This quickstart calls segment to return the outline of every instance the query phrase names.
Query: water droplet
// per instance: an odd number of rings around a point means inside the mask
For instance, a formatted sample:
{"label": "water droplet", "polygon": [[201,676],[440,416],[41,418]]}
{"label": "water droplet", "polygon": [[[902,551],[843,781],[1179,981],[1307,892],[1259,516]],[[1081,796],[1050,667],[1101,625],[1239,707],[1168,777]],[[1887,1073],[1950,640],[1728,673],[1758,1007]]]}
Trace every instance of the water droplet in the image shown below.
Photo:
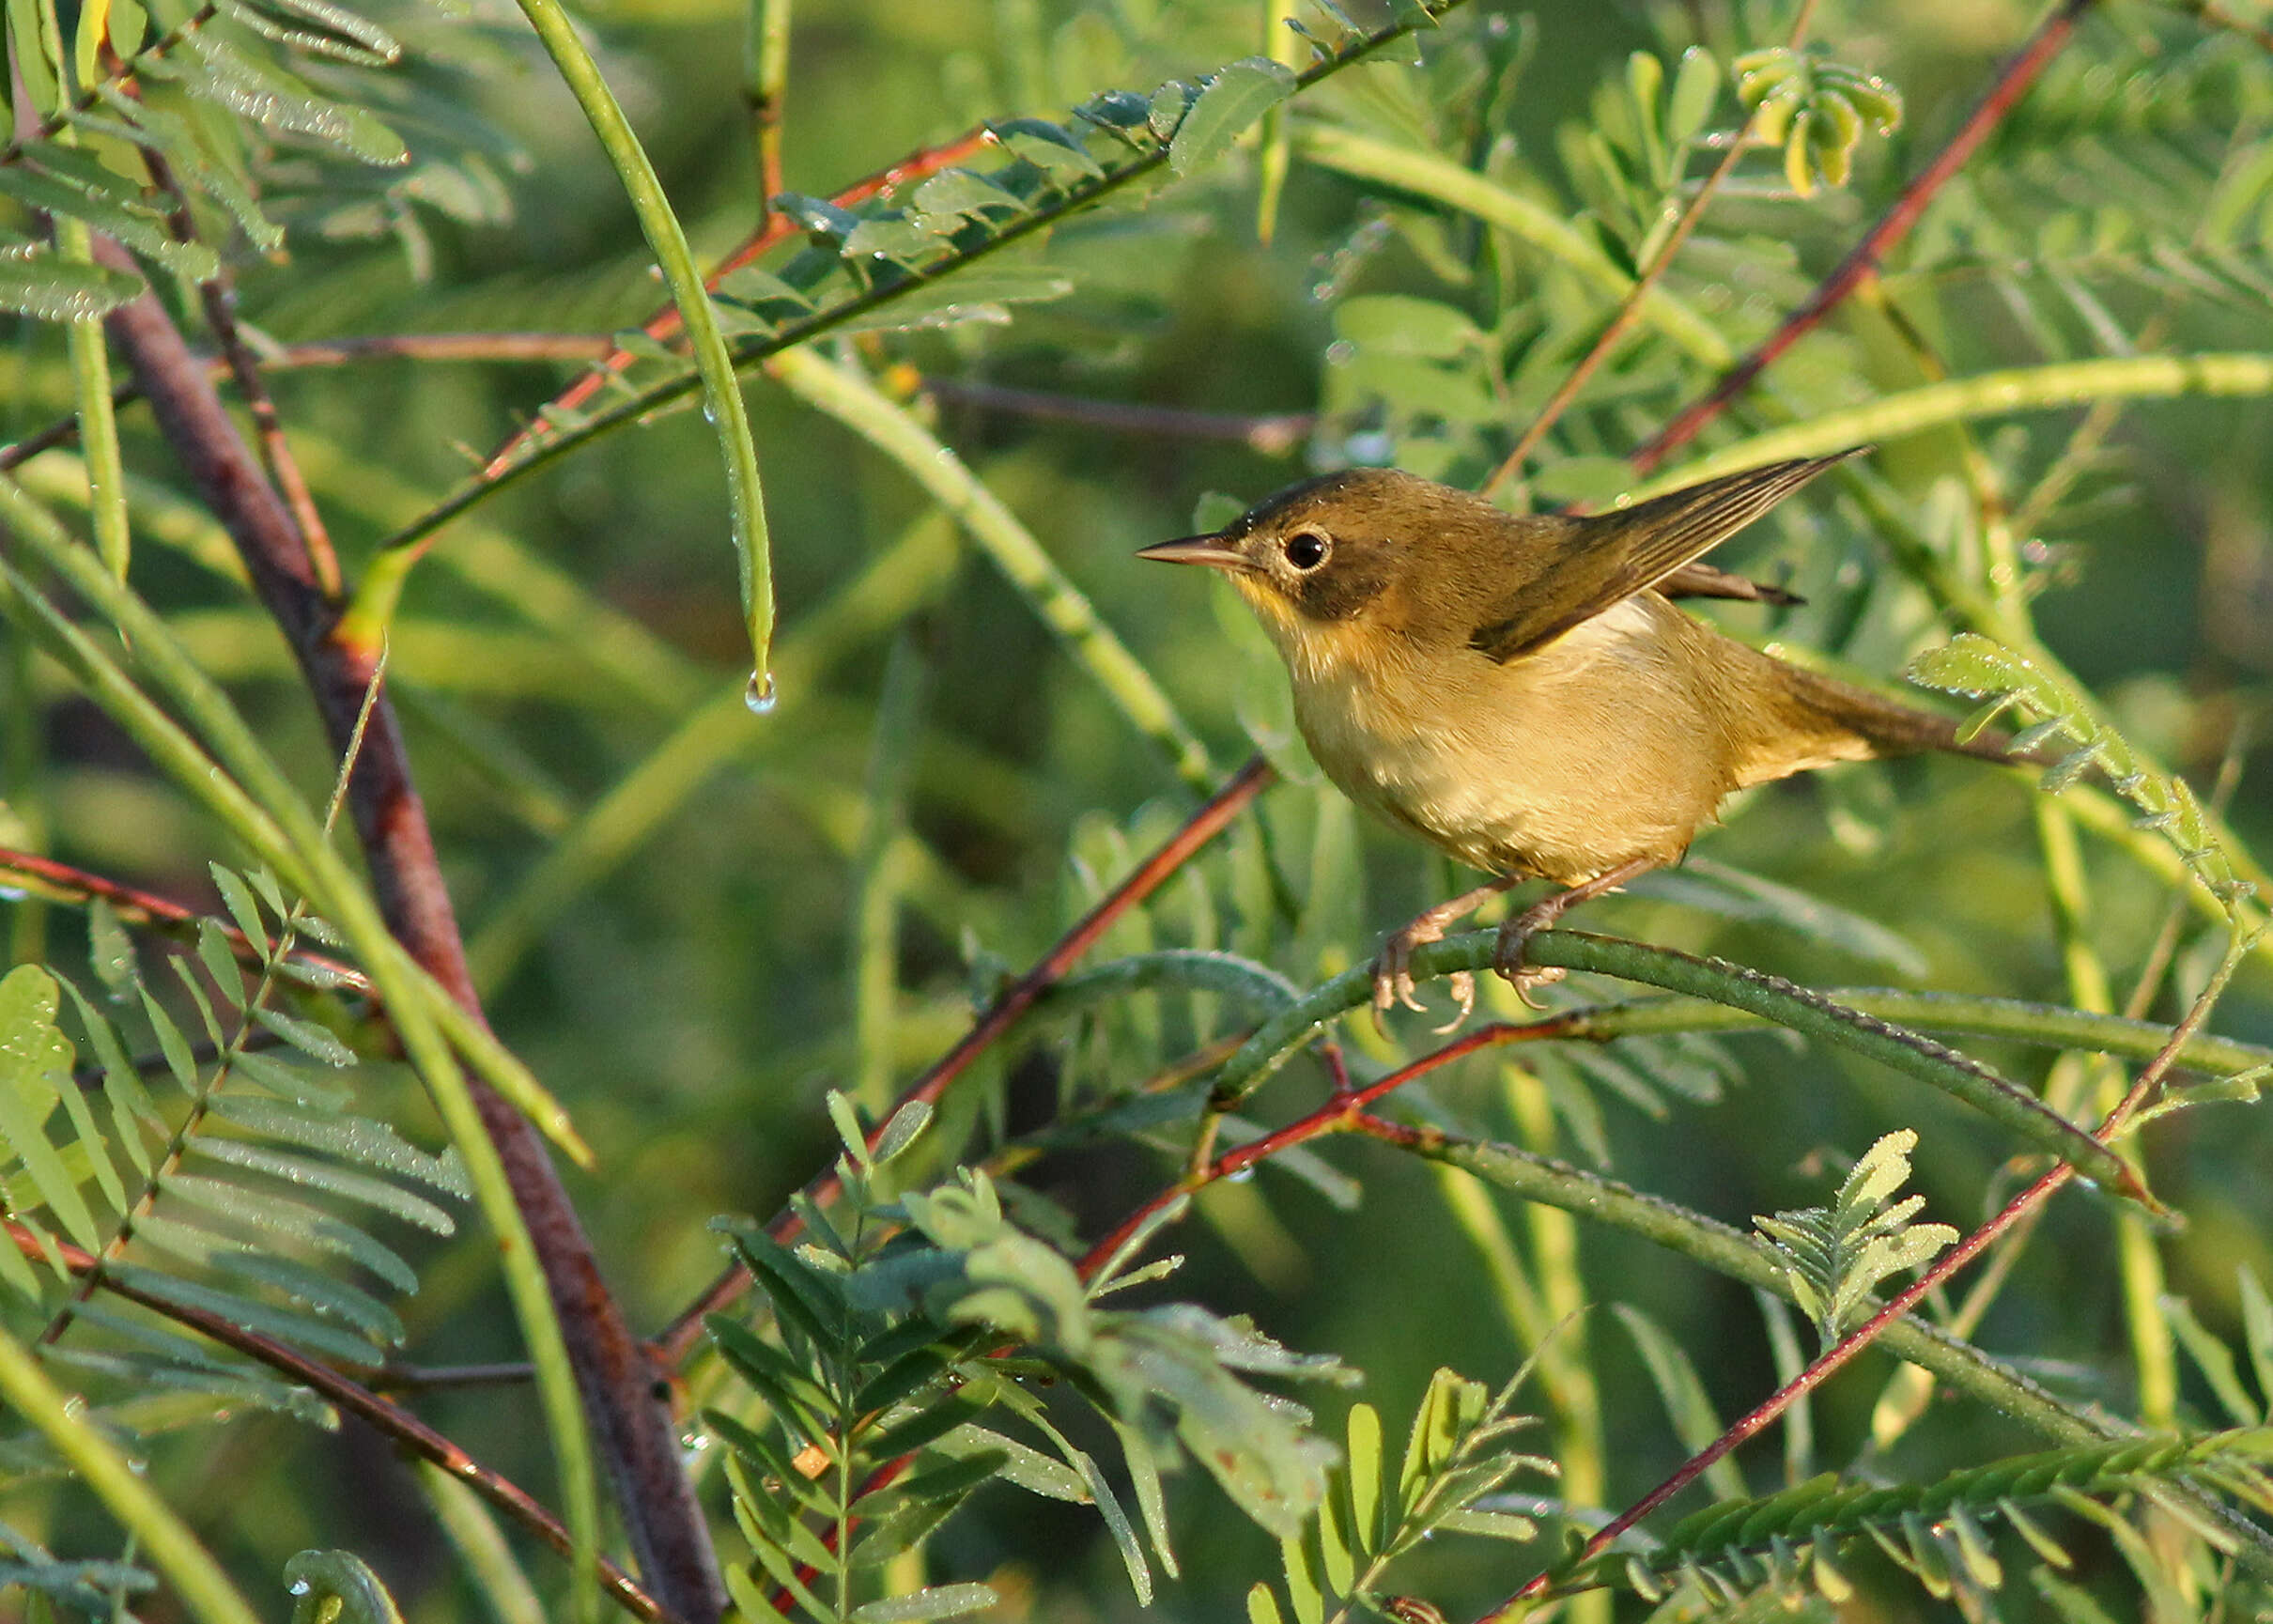
{"label": "water droplet", "polygon": [[303,1596],[309,1594],[312,1587],[306,1580],[293,1580],[288,1586],[288,1592],[295,1596]]}
{"label": "water droplet", "polygon": [[770,715],[778,704],[778,695],[773,676],[769,673],[753,673],[746,688],[746,704],[754,715],[763,716]]}
{"label": "water droplet", "polygon": [[1229,1182],[1239,1183],[1251,1182],[1255,1175],[1254,1167],[1251,1163],[1227,1175]]}

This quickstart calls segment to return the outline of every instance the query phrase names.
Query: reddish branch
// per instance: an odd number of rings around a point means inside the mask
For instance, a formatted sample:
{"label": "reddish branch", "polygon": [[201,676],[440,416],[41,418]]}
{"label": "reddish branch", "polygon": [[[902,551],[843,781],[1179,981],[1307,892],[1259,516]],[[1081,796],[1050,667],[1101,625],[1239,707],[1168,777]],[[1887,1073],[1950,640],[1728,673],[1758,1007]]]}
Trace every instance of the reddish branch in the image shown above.
{"label": "reddish branch", "polygon": [[[477,1079],[468,1079],[475,1104],[497,1150],[545,1274],[600,1453],[609,1463],[622,1513],[648,1585],[672,1614],[704,1624],[722,1614],[726,1602],[702,1511],[682,1464],[665,1388],[604,1282],[594,1252],[540,1136],[511,1105]],[[345,750],[373,676],[374,660],[332,637],[338,610],[321,589],[292,518],[224,410],[205,363],[192,353],[156,295],[147,293],[104,318],[110,336],[127,360],[162,431],[208,506],[234,540],[258,594],[292,648],[336,750]],[[396,719],[383,699],[371,717],[349,787],[349,802],[379,904],[395,937],[470,1013],[481,1015],[453,911]],[[97,252],[116,266],[132,263],[116,244],[102,241]]]}
{"label": "reddish branch", "polygon": [[2093,0],[2064,0],[2029,40],[2003,64],[1986,95],[1942,149],[1810,296],[1770,336],[1722,378],[1707,395],[1688,408],[1628,458],[1638,472],[1647,472],[1691,439],[1767,368],[1817,326],[1867,277],[1877,274],[1887,253],[1906,237],[1929,204],[2008,114],[2066,42]]}
{"label": "reddish branch", "polygon": [[[1819,1357],[1642,1499],[1600,1530],[1566,1561],[1572,1568],[1598,1555],[1639,1522],[1696,1480],[1716,1462],[1768,1426],[1917,1306],[1924,1298],[2038,1208],[2075,1175],[2075,1167],[2064,1161],[2049,1169],[1979,1230],[1936,1260],[1912,1285],[1891,1300],[1870,1320]],[[2230,962],[2193,1006],[2093,1134],[2102,1143],[2111,1142],[2158,1084],[2204,1021],[2231,967]],[[1552,1588],[1553,1570],[1536,1575],[1523,1588],[1481,1616],[1477,1624],[1493,1624]]]}
{"label": "reddish branch", "polygon": [[[125,921],[174,932],[193,925],[200,917],[196,912],[171,900],[35,854],[0,845],[0,874],[13,880],[26,881],[47,892],[79,904],[100,899],[115,909]],[[290,958],[321,969],[343,985],[367,997],[372,993],[367,978],[348,965],[321,954],[295,948]],[[238,962],[255,967],[264,963],[260,950],[234,926],[223,925],[224,933]]]}
{"label": "reddish branch", "polygon": [[[1113,925],[1181,869],[1275,780],[1276,772],[1261,756],[1251,759],[1150,857],[1101,900],[1019,980],[998,997],[965,1037],[909,1087],[869,1134],[874,1145],[893,1112],[912,1102],[933,1102],[1066,973]],[[725,1272],[657,1338],[657,1348],[675,1365],[701,1338],[704,1316],[735,1301],[750,1284],[747,1272],[738,1265]],[[807,1186],[806,1194],[820,1203],[838,1194],[839,1182],[832,1170]],[[802,1227],[794,1210],[785,1210],[768,1229],[775,1240],[788,1240]]]}
{"label": "reddish branch", "polygon": [[[405,1450],[444,1470],[564,1557],[573,1552],[567,1530],[551,1512],[514,1482],[487,1467],[415,1415],[286,1344],[245,1328],[221,1315],[150,1293],[106,1274],[101,1285],[109,1293],[135,1303],[243,1354],[315,1392],[339,1409],[361,1419]],[[21,1223],[6,1222],[7,1237],[28,1261],[43,1266],[57,1257],[71,1273],[85,1277],[98,1274],[98,1260],[82,1249],[54,1237],[39,1237]],[[630,1613],[658,1624],[670,1624],[673,1616],[622,1569],[601,1555],[595,1570],[607,1592]]]}
{"label": "reddish branch", "polygon": [[1086,1280],[1163,1209],[1203,1187],[1246,1170],[1281,1152],[1329,1133],[1355,1131],[1394,1138],[1397,1129],[1371,1115],[1368,1107],[1411,1081],[1476,1052],[1510,1044],[1568,1035],[1569,1022],[1552,1016],[1530,1023],[1492,1023],[1479,1028],[1363,1088],[1349,1088],[1337,1053],[1328,1066],[1337,1082],[1326,1102],[1312,1113],[1274,1132],[1225,1152],[1147,1201],[1089,1251],[1076,1267]]}

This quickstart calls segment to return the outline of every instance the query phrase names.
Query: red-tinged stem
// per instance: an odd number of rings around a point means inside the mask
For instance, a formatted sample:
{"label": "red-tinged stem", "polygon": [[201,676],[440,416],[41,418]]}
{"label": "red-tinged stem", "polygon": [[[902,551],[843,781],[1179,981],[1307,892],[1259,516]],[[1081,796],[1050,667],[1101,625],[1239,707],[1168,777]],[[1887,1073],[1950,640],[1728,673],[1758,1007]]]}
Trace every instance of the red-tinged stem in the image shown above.
{"label": "red-tinged stem", "polygon": [[1086,1254],[1076,1268],[1085,1280],[1164,1208],[1205,1186],[1245,1171],[1291,1148],[1327,1134],[1353,1130],[1370,1132],[1383,1125],[1367,1108],[1403,1085],[1481,1049],[1566,1035],[1574,1023],[1554,1016],[1537,1022],[1487,1024],[1363,1088],[1349,1088],[1338,1049],[1331,1050],[1326,1065],[1338,1083],[1326,1103],[1307,1116],[1213,1159],[1203,1168],[1176,1182],[1142,1205]]}
{"label": "red-tinged stem", "polygon": [[[1573,1568],[1600,1554],[1622,1535],[1701,1477],[1709,1467],[1762,1431],[1906,1315],[1928,1294],[2033,1212],[2076,1174],[2072,1165],[2064,1162],[2050,1168],[1976,1231],[1939,1258],[1911,1285],[1688,1462],[1655,1489],[1592,1536],[1563,1566]],[[2103,1143],[2111,1140],[2157,1086],[2207,1016],[2234,963],[2230,955],[2227,963],[2093,1135]],[[1477,1624],[1496,1624],[1525,1604],[1541,1599],[1553,1585],[1553,1569],[1537,1573],[1523,1587],[1480,1616]]]}
{"label": "red-tinged stem", "polygon": [[[918,151],[841,191],[828,200],[838,208],[850,208],[969,159],[995,139],[982,126],[944,144]],[[715,288],[723,278],[796,235],[801,228],[791,215],[769,211],[760,228],[722,260],[706,279],[705,286]],[[601,392],[611,376],[623,372],[637,358],[631,352],[612,348],[593,368],[551,401],[553,411],[574,410]],[[484,479],[494,479],[504,471],[535,430],[524,429],[515,432],[484,465]],[[661,343],[679,335],[683,323],[676,307],[665,307],[642,327],[642,333]]]}
{"label": "red-tinged stem", "polygon": [[[571,1538],[557,1517],[518,1485],[478,1461],[420,1418],[325,1365],[283,1343],[241,1326],[223,1315],[146,1292],[110,1275],[101,1275],[101,1287],[107,1293],[131,1301],[247,1356],[310,1389],[345,1413],[355,1415],[405,1450],[440,1467],[563,1556],[572,1554]],[[33,1262],[42,1264],[58,1256],[70,1271],[85,1278],[99,1275],[100,1262],[91,1253],[53,1237],[39,1237],[21,1223],[6,1221],[7,1240]],[[673,1616],[630,1576],[603,1555],[595,1563],[605,1591],[628,1612],[654,1624],[674,1624]]]}
{"label": "red-tinged stem", "polygon": [[[104,901],[129,921],[173,931],[193,924],[199,917],[195,911],[162,896],[34,854],[0,845],[0,877],[27,880],[72,902]],[[322,968],[348,987],[368,998],[373,992],[364,975],[343,962],[294,947],[291,959]],[[222,926],[235,958],[255,969],[265,962],[259,950],[239,929]]]}
{"label": "red-tinged stem", "polygon": [[1808,299],[1770,336],[1721,379],[1708,394],[1688,408],[1628,458],[1638,472],[1648,472],[1691,439],[1770,365],[1842,302],[1864,278],[1878,272],[1887,253],[1905,238],[1943,186],[1959,171],[2064,47],[2094,0],[2064,0],[2024,45],[2005,61],[1985,96],[1952,138]]}
{"label": "red-tinged stem", "polygon": [[[1095,905],[1016,982],[999,996],[960,1042],[910,1086],[869,1135],[872,1146],[898,1108],[914,1102],[934,1102],[1131,909],[1165,883],[1229,824],[1276,776],[1264,757],[1253,757],[1177,831]],[[704,1317],[735,1301],[750,1285],[748,1273],[737,1265],[724,1272],[656,1338],[655,1348],[671,1363],[681,1361],[701,1337]],[[767,1231],[778,1241],[793,1237],[802,1226],[794,1211],[784,1210]],[[839,1191],[833,1170],[807,1186],[806,1195],[824,1203]]]}

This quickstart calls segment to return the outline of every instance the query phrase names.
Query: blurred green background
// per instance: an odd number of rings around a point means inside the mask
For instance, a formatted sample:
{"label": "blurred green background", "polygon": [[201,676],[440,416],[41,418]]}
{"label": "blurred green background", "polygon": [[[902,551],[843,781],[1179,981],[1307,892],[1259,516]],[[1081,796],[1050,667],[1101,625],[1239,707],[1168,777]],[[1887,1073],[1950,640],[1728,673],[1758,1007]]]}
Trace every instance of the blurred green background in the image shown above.
{"label": "blurred green background", "polygon": [[[989,974],[1022,967],[1197,798],[994,568],[888,460],[770,381],[750,384],[782,605],[782,704],[664,743],[748,676],[715,444],[689,409],[600,441],[445,530],[405,597],[392,668],[426,801],[497,1029],[567,1104],[603,1164],[571,1183],[636,1325],[658,1326],[719,1266],[712,1214],[771,1214],[833,1153],[825,1089],[879,1103],[953,1040]],[[1008,321],[846,340],[1011,506],[1204,738],[1220,776],[1262,741],[1299,776],[1276,666],[1227,593],[1129,555],[1191,525],[1208,492],[1252,500],[1322,465],[1389,458],[1461,482],[1480,479],[1608,308],[1551,265],[1468,219],[1305,162],[1299,147],[1273,238],[1259,240],[1254,151],[1075,220],[1038,252],[1075,289]],[[1958,375],[2094,353],[2265,348],[2265,284],[2189,279],[2213,245],[2263,278],[2273,210],[2205,241],[2207,204],[2273,111],[2273,57],[2161,7],[2106,6],[1891,266],[1885,292]],[[407,71],[463,123],[403,125],[429,174],[359,184],[306,174],[288,255],[242,267],[243,316],[277,343],[410,333],[610,333],[644,319],[659,298],[628,209],[510,8],[482,0],[461,18],[390,17],[424,53]],[[2273,410],[2232,398],[2134,404],[2033,532],[2041,629],[2134,737],[2206,786],[2273,670]],[[1855,768],[1749,796],[1698,852],[1877,921],[1907,947],[1872,957],[1691,905],[1667,885],[1587,908],[1583,925],[1728,956],[1819,987],[1894,982],[2068,1001],[2025,777],[1940,761]],[[1260,47],[1263,8],[1247,0],[798,0],[784,122],[787,185],[819,196],[984,118],[1064,112],[1098,90],[1194,76]],[[1480,1285],[1482,1260],[1431,1170],[1354,1142],[1323,1152],[1365,1189],[1353,1211],[1276,1172],[1212,1192],[1183,1233],[1185,1292],[1360,1367],[1394,1431],[1440,1363],[1496,1384],[1526,1353]],[[1819,1199],[1879,1132],[1916,1125],[1929,1214],[1964,1227],[2004,1194],[2006,1141],[1914,1085],[1828,1054],[1753,1036],[1715,1096],[1637,1108],[1600,1077],[1550,1070],[1560,1152],[1731,1223]],[[1564,213],[1618,214],[1584,178],[1583,127],[1624,85],[1630,53],[1773,43],[1790,23],[1783,5],[1521,7],[1476,0],[1410,61],[1360,69],[1296,103],[1299,117],[1411,132]],[[1814,37],[1903,89],[1907,123],[1861,147],[1854,189],[1796,199],[1770,158],[1747,165],[1673,277],[1739,348],[1765,333],[1949,131],[2035,11],[2002,0],[1890,8],[1831,1]],[[370,360],[271,379],[350,570],[575,372],[562,365]],[[251,1573],[344,1525],[417,1618],[474,1616],[425,1511],[370,1439],[256,1420],[167,1464],[243,1498],[224,1539]],[[759,203],[741,86],[746,7],[664,0],[590,11],[603,63],[705,256],[739,241]],[[1687,1347],[1724,1415],[1774,1384],[1767,1335],[1749,1293],[1618,1236],[1580,1230],[1583,1330],[1602,1384],[1613,1507],[1652,1484],[1681,1454],[1611,1302],[1640,1306]],[[1466,880],[1435,858],[1366,826],[1310,774],[1269,793],[1262,816],[1302,925],[1245,919],[1226,852],[1198,870],[1228,933],[1305,984],[1365,958],[1380,933]],[[214,835],[85,704],[46,688],[42,739],[15,742],[9,810],[68,860],[200,903]],[[1797,587],[1803,609],[1710,611],[1724,625],[1890,679],[1943,628],[1879,547],[1852,494],[1823,490],[1737,541],[1720,561]],[[2130,1403],[2104,1202],[2078,1194],[2057,1203],[1978,1339],[2026,1354],[2067,1396]],[[2190,1227],[2163,1245],[2172,1289],[2231,1335],[2239,1266],[2269,1276],[2263,1115],[2230,1106],[2158,1125],[2150,1166]],[[934,1546],[934,1576],[995,1577],[1030,1616],[1067,1620],[1132,1611],[1097,1520],[995,1490]],[[145,542],[137,576],[317,794],[325,752],[281,641],[219,577]],[[1035,1029],[989,1059],[962,1118],[1021,1126],[1166,1063],[1110,1022]],[[1540,467],[1622,455],[1694,393],[1710,371],[1654,337],[1621,357],[1549,441]],[[1763,425],[1916,383],[1918,362],[1862,302],[1775,372],[1751,420]],[[1190,1472],[1172,1486],[1188,1579],[1163,1593],[1168,1616],[1225,1617],[1276,1556]],[[478,1248],[434,1249],[409,1313],[420,1359],[512,1357],[511,1322]],[[1204,414],[1326,413],[1287,449],[1041,418],[922,379]],[[1042,1160],[1023,1176],[1093,1239],[1171,1174],[1167,1156],[1125,1143]],[[1964,567],[1974,554],[1953,434],[1892,442],[1875,463],[1910,523]],[[2125,990],[2164,917],[2164,882],[2089,836],[2090,939]],[[1386,294],[1456,307],[1491,341],[1457,364],[1353,338],[1353,302]],[[478,1395],[427,1407],[478,1455],[541,1484],[544,1448],[520,1403]],[[69,400],[58,336],[28,327],[7,357],[6,434],[41,427]],[[2061,454],[2080,411],[1982,423],[1977,441],[2018,503]],[[2025,1440],[1971,1414],[1912,1433],[1898,1466],[1926,1476]],[[1823,1461],[1850,1459],[1891,1365],[1874,1354],[1831,1392],[1816,1420]],[[1430,1084],[1443,1109],[1510,1131],[1522,1090],[1488,1058]],[[1425,1587],[1449,1612],[1510,1586],[1508,1551],[1431,1552]],[[2273,1040],[2273,982],[2260,962],[2219,1010],[2219,1031]],[[1101,951],[1186,939],[1196,900],[1175,888]],[[2231,808],[2245,841],[2273,840],[2273,770],[2248,768]],[[599,805],[628,832],[582,872],[547,867]],[[1414,407],[1473,363],[1498,379],[1467,421]],[[128,413],[130,467],[173,477],[143,418]],[[2190,992],[2218,945],[2189,929],[2175,981]],[[1299,1063],[1260,1107],[1291,1114],[1317,1082]],[[2041,1079],[2042,1055],[1982,1045],[2013,1076]],[[862,944],[891,982],[860,1008]],[[1779,1480],[1772,1443],[1745,1458],[1756,1489]],[[54,914],[46,951],[69,963],[77,924]],[[39,918],[17,909],[18,952],[39,951]],[[888,683],[913,723],[879,724]],[[1395,1052],[1353,1025],[1361,1057]]]}

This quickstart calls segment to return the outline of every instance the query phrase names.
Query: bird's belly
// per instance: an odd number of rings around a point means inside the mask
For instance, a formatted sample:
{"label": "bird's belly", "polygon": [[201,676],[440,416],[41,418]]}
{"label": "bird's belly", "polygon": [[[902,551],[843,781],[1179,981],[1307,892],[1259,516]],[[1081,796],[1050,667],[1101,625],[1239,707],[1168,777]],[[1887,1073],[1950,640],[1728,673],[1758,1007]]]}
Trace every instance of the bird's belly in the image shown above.
{"label": "bird's belly", "polygon": [[1392,673],[1368,680],[1297,683],[1296,718],[1306,739],[1326,775],[1353,800],[1387,822],[1488,873],[1528,873],[1570,886],[1635,858],[1665,862],[1678,858],[1727,788],[1679,720],[1617,702],[1599,683],[1539,681],[1539,673],[1497,666],[1479,658],[1446,663],[1433,673]]}

